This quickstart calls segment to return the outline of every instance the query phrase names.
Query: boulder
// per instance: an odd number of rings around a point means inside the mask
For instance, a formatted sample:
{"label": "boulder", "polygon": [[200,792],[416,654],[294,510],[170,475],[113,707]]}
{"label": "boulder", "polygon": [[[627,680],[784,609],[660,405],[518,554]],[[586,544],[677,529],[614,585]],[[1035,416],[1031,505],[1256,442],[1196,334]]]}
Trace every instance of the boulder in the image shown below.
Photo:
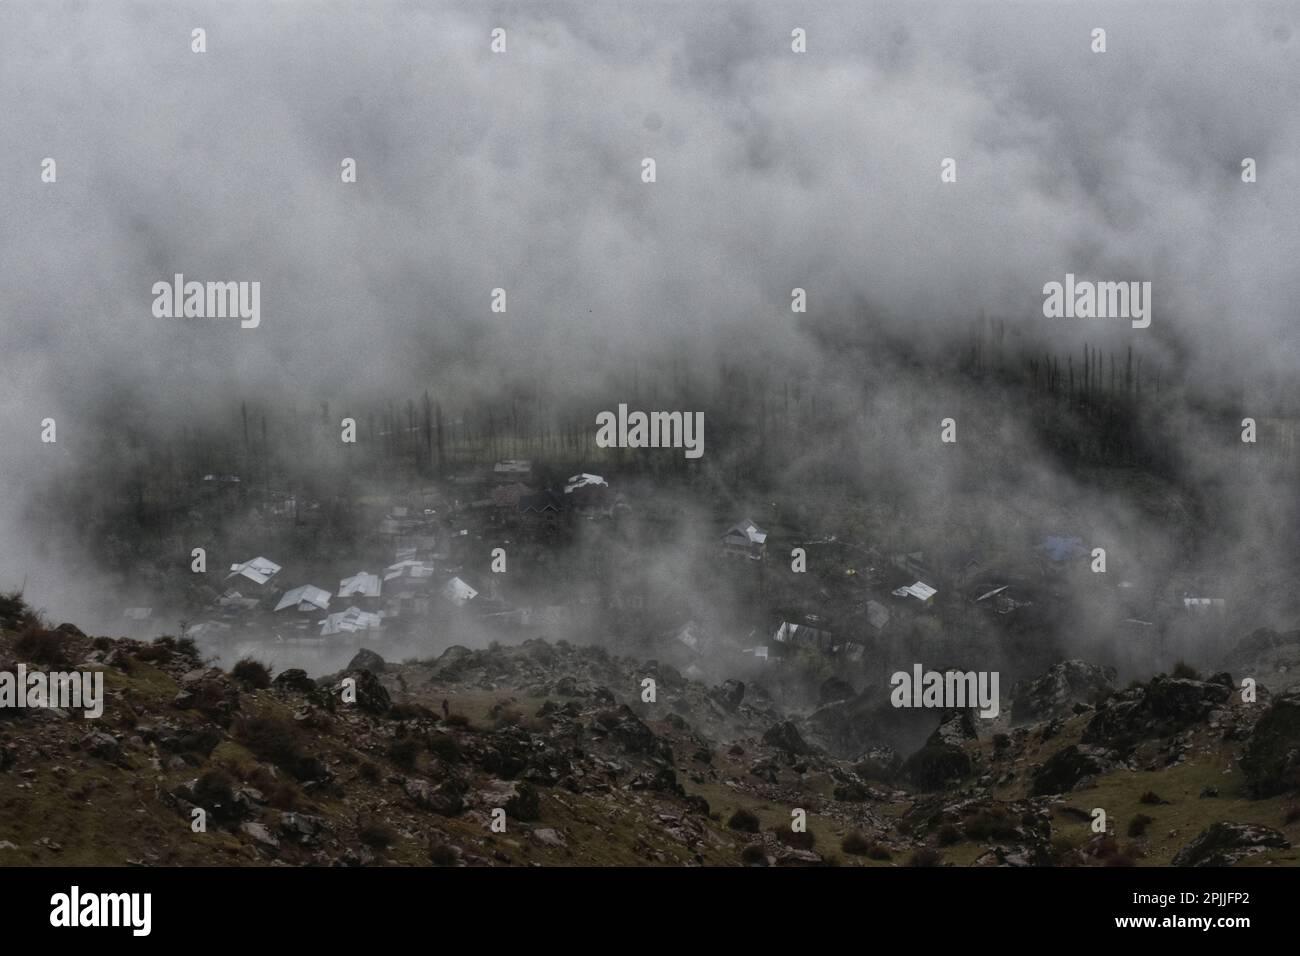
{"label": "boulder", "polygon": [[1091,664],[1081,660],[1067,660],[1054,665],[1038,678],[1017,683],[1012,690],[1012,724],[1021,724],[1068,716],[1073,713],[1076,704],[1086,704],[1105,697],[1114,692],[1115,668]]}
{"label": "boulder", "polygon": [[555,682],[551,691],[557,696],[593,700],[611,703],[615,700],[614,694],[606,688],[589,679],[566,675]]}
{"label": "boulder", "polygon": [[316,684],[303,669],[292,668],[284,671],[277,675],[272,682],[272,686],[277,690],[301,693],[310,693],[316,690]]}
{"label": "boulder", "polygon": [[887,745],[868,748],[854,765],[854,772],[864,779],[886,782],[892,780],[900,769],[901,761],[895,750]]}
{"label": "boulder", "polygon": [[1101,748],[1085,745],[1071,745],[1061,749],[1034,771],[1030,796],[1038,796],[1065,793],[1087,784],[1094,777],[1110,769],[1111,764],[1106,758],[1106,752]]}
{"label": "boulder", "polygon": [[491,783],[487,789],[480,791],[477,795],[477,802],[489,808],[504,808],[509,819],[525,821],[533,821],[540,818],[540,803],[538,791],[527,782],[505,781],[498,780]]}
{"label": "boulder", "polygon": [[332,689],[333,695],[341,701],[344,688],[343,679],[352,678],[355,682],[355,699],[353,705],[366,712],[379,715],[386,714],[392,707],[390,695],[372,671],[368,670],[348,671],[337,681]]}
{"label": "boulder", "polygon": [[256,822],[243,822],[239,828],[241,833],[258,844],[267,848],[274,849],[279,847],[279,841],[264,824]]}
{"label": "boulder", "polygon": [[1300,790],[1300,692],[1291,692],[1275,699],[1257,722],[1240,762],[1252,795],[1259,799]]}
{"label": "boulder", "polygon": [[557,848],[564,848],[567,844],[563,836],[556,830],[552,828],[538,828],[531,831],[531,835],[538,843],[548,847]]}
{"label": "boulder", "polygon": [[464,808],[463,790],[456,782],[450,780],[436,786],[424,779],[408,779],[404,786],[405,793],[418,807],[446,816],[452,816],[461,812]]}
{"label": "boulder", "polygon": [[818,701],[820,706],[837,701],[850,699],[856,696],[856,692],[852,685],[839,677],[830,677],[820,685],[818,692]]}
{"label": "boulder", "polygon": [[1130,750],[1143,740],[1172,736],[1207,718],[1210,713],[1225,704],[1232,690],[1221,683],[1169,677],[1160,674],[1146,685],[1125,691],[1096,714],[1089,722],[1081,738],[1083,743],[1096,744],[1120,750]]}
{"label": "boulder", "polygon": [[965,742],[978,739],[974,710],[970,708],[946,710],[941,718],[940,723],[927,742],[929,744],[942,744],[958,747]]}
{"label": "boulder", "polygon": [[655,770],[642,771],[633,776],[628,785],[632,790],[645,790],[684,796],[685,792],[677,779],[675,771],[670,767],[663,767]]}
{"label": "boulder", "polygon": [[710,696],[715,700],[728,712],[733,713],[737,710],[745,695],[745,684],[739,680],[728,679],[710,691]]}
{"label": "boulder", "polygon": [[824,861],[816,852],[778,845],[773,851],[775,865],[788,867],[811,866],[824,866]]}
{"label": "boulder", "polygon": [[121,748],[117,740],[110,734],[103,732],[93,732],[82,740],[81,745],[82,749],[96,757],[112,763],[117,763],[121,758]]}
{"label": "boulder", "polygon": [[226,677],[222,675],[202,678],[188,684],[174,699],[173,706],[179,709],[195,709],[213,722],[225,727],[229,726],[234,716],[240,709],[240,695],[238,689],[232,685]]}
{"label": "boulder", "polygon": [[320,817],[298,812],[282,812],[280,817],[279,832],[284,838],[306,845],[314,844],[323,827],[323,822]]}
{"label": "boulder", "polygon": [[819,743],[838,756],[849,759],[872,747],[886,744],[901,752],[910,752],[924,744],[935,728],[936,715],[934,711],[922,708],[895,708],[874,689],[849,699],[830,702],[817,708],[807,717],[807,727]]}
{"label": "boulder", "polygon": [[803,738],[792,721],[787,720],[776,724],[769,728],[764,734],[762,740],[767,745],[792,754],[811,754],[817,752]]}
{"label": "boulder", "polygon": [[607,734],[619,744],[625,752],[659,756],[668,760],[672,759],[671,747],[668,742],[661,739],[624,704],[616,709],[604,711],[596,715],[593,727]]}
{"label": "boulder", "polygon": [[1262,852],[1269,848],[1289,848],[1290,844],[1280,832],[1260,825],[1225,822],[1219,822],[1211,825],[1190,843],[1176,854],[1172,861],[1172,866],[1225,866],[1234,864],[1245,857]]}
{"label": "boulder", "polygon": [[917,787],[923,790],[939,790],[952,786],[971,774],[974,768],[971,758],[962,748],[942,743],[929,743],[911,755],[901,769]]}
{"label": "boulder", "polygon": [[377,653],[362,647],[354,656],[347,666],[346,670],[365,670],[377,675],[383,673],[386,667],[386,661]]}

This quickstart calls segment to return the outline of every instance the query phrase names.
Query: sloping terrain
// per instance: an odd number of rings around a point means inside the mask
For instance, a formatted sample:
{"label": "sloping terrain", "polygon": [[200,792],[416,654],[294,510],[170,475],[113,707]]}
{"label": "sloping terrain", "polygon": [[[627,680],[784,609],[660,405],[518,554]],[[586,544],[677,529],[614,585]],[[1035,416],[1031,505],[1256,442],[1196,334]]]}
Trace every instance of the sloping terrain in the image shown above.
{"label": "sloping terrain", "polygon": [[[346,671],[314,682],[299,670],[271,676],[257,663],[241,663],[229,674],[206,666],[187,642],[89,638],[69,624],[50,631],[12,604],[0,621],[0,668],[93,669],[104,673],[108,699],[100,720],[54,709],[0,709],[0,864],[145,865],[1025,865],[1296,864],[1300,834],[1300,697],[1260,692],[1249,704],[1231,678],[1160,677],[1118,692],[1102,669],[1070,661],[1016,690],[1016,701],[992,727],[967,712],[947,712],[922,749],[900,756],[843,716],[871,711],[874,701],[834,700],[807,714],[780,714],[759,688],[730,681],[712,688],[685,679],[668,666],[619,658],[599,648],[539,641],[478,651],[453,646],[435,660],[395,664],[363,651]],[[807,811],[807,833],[790,829],[795,809]],[[1106,811],[1106,833],[1092,831],[1096,808]],[[194,832],[195,807],[206,812],[206,832]],[[655,701],[642,701],[645,678],[655,680]],[[496,809],[505,810],[504,833],[491,828]]]}

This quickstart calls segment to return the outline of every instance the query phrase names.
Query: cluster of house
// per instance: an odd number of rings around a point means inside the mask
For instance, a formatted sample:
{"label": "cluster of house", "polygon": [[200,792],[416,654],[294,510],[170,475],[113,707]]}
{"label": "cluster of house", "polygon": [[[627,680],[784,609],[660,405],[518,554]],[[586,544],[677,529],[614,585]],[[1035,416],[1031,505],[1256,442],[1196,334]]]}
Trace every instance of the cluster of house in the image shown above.
{"label": "cluster of house", "polygon": [[[213,603],[214,618],[190,627],[189,636],[215,638],[228,635],[235,624],[265,624],[279,632],[318,632],[320,637],[385,630],[402,621],[420,619],[439,612],[473,605],[483,617],[508,617],[526,623],[528,611],[512,611],[465,580],[458,571],[475,530],[486,523],[520,531],[558,529],[567,518],[611,518],[625,506],[602,476],[584,472],[571,476],[560,487],[535,489],[532,461],[507,459],[496,462],[489,475],[461,475],[448,480],[446,497],[430,489],[409,496],[406,504],[390,506],[376,525],[376,535],[394,546],[394,561],[380,572],[361,571],[340,580],[336,589],[319,586],[317,582],[299,583],[280,591],[282,566],[262,555],[230,566],[226,589]],[[148,615],[152,611],[145,607],[131,612]],[[284,506],[294,508],[297,503],[287,498]],[[444,520],[454,514],[456,524]]]}
{"label": "cluster of house", "polygon": [[[279,591],[281,565],[261,556],[231,566],[226,590],[214,601],[215,618],[191,628],[190,635],[229,631],[233,623],[269,623],[277,630],[318,633],[320,637],[373,632],[443,611],[473,606],[482,617],[508,618],[527,627],[537,615],[555,615],[562,607],[511,610],[498,600],[495,587],[486,596],[459,575],[466,548],[487,525],[518,532],[557,530],[566,520],[612,518],[627,506],[603,476],[582,471],[559,483],[539,482],[531,460],[502,459],[487,473],[452,477],[442,491],[428,490],[386,510],[376,530],[394,548],[394,562],[375,574],[363,569],[328,589],[310,581]],[[839,626],[824,614],[785,612],[776,616],[770,630],[753,632],[743,651],[761,661],[781,656],[782,648],[809,647],[855,660],[901,616],[935,610],[939,597],[997,616],[1012,615],[1045,599],[1044,584],[1089,561],[1090,551],[1077,535],[1047,535],[1033,550],[1041,575],[1028,563],[1026,573],[1006,574],[981,567],[981,552],[955,550],[934,556],[918,551],[887,555],[830,535],[800,542],[811,560],[840,569],[855,586],[847,603],[836,604],[822,591]],[[726,529],[719,540],[722,555],[743,562],[762,562],[768,557],[769,533],[747,516]],[[709,637],[691,621],[668,637],[692,654],[703,655]],[[1184,594],[1183,610],[1196,615],[1225,610],[1224,599]],[[1151,615],[1138,607],[1125,621],[1126,626],[1152,627]],[[237,476],[209,475],[203,480],[215,488],[239,486]],[[141,622],[153,614],[151,608],[129,608],[126,616]],[[1123,581],[1119,592],[1137,608],[1137,589]],[[297,511],[297,502],[288,496],[276,505]],[[445,522],[453,514],[458,525]]]}
{"label": "cluster of house", "polygon": [[197,624],[188,631],[190,637],[220,637],[228,634],[234,620],[248,621],[251,615],[265,613],[275,629],[301,632],[316,628],[319,637],[380,631],[397,618],[427,614],[439,600],[451,607],[464,607],[479,596],[479,591],[457,575],[440,574],[434,561],[421,559],[418,545],[397,549],[395,561],[378,574],[363,570],[339,580],[337,589],[327,589],[308,582],[280,591],[277,585],[283,567],[262,555],[233,565],[226,577],[228,587],[213,603],[221,618]]}
{"label": "cluster of house", "polygon": [[478,491],[479,496],[468,501],[468,508],[474,511],[488,511],[494,524],[525,532],[556,532],[567,518],[595,519],[613,518],[629,509],[623,496],[612,492],[608,481],[602,476],[585,472],[570,476],[561,486],[537,488],[532,461],[505,459],[494,463],[490,489],[484,488],[480,477],[468,476],[457,479],[458,484],[469,492]]}
{"label": "cluster of house", "polygon": [[[1080,537],[1069,535],[1046,535],[1034,549],[1029,572],[1011,574],[982,567],[983,555],[977,550],[951,550],[931,562],[922,551],[883,556],[874,550],[826,536],[801,543],[808,555],[816,549],[830,549],[835,566],[849,565],[844,572],[875,594],[853,604],[847,628],[835,629],[823,615],[778,615],[765,643],[755,642],[741,651],[763,661],[780,655],[780,648],[808,647],[859,661],[867,648],[864,642],[882,634],[901,610],[933,610],[942,586],[956,600],[967,602],[977,610],[1001,617],[1014,614],[1048,598],[1043,587],[1074,571],[1085,571],[1093,554]],[[765,559],[769,533],[746,517],[723,532],[720,551],[727,556],[756,561]],[[1181,600],[1182,610],[1192,617],[1227,610],[1224,598],[1197,597],[1185,592]],[[1129,582],[1120,581],[1117,593],[1120,603],[1141,604],[1148,609],[1158,599]],[[670,636],[696,654],[703,654],[705,639],[694,621]],[[1124,623],[1153,628],[1152,614],[1135,614]],[[887,607],[885,592],[900,603],[896,608]]]}

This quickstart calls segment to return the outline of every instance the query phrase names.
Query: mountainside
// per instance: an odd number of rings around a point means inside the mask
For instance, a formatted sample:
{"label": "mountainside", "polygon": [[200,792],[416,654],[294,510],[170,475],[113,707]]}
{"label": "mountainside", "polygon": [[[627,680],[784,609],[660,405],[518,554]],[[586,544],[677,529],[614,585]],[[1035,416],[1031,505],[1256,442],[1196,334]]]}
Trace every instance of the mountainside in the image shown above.
{"label": "mountainside", "polygon": [[[898,754],[872,731],[889,715],[887,688],[860,692],[829,681],[819,708],[797,713],[780,712],[756,684],[705,686],[664,665],[616,657],[599,648],[540,641],[476,651],[453,646],[434,660],[395,664],[363,650],[344,672],[314,681],[295,669],[271,677],[259,663],[241,662],[229,674],[205,665],[187,641],[90,638],[66,623],[51,631],[11,604],[0,621],[0,669],[102,670],[108,697],[100,719],[49,708],[0,710],[0,864],[170,865],[1029,865],[1296,864],[1300,834],[1300,693],[1272,694],[1261,684],[1256,703],[1243,703],[1239,677],[1160,676],[1120,691],[1104,669],[1072,660],[1014,688],[1012,704],[993,722],[963,710],[924,715],[935,727],[922,748]],[[807,832],[792,831],[792,810],[806,810]],[[1105,810],[1106,833],[1092,831],[1096,808]],[[206,811],[206,832],[194,832],[195,807]],[[642,701],[646,677],[654,680],[655,702]],[[504,810],[504,833],[491,829],[497,809]]]}

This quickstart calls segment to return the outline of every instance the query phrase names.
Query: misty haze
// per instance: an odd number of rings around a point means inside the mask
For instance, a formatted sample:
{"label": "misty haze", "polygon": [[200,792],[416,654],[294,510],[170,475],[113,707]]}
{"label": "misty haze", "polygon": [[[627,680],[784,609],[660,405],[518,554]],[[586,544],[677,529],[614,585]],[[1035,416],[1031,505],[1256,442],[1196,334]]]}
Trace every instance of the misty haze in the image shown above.
{"label": "misty haze", "polygon": [[[0,865],[1108,866],[1295,865],[1300,834],[1300,348],[1300,11],[1288,4],[257,3],[0,3],[0,674],[25,675],[0,684]],[[101,714],[76,697],[102,675]]]}

